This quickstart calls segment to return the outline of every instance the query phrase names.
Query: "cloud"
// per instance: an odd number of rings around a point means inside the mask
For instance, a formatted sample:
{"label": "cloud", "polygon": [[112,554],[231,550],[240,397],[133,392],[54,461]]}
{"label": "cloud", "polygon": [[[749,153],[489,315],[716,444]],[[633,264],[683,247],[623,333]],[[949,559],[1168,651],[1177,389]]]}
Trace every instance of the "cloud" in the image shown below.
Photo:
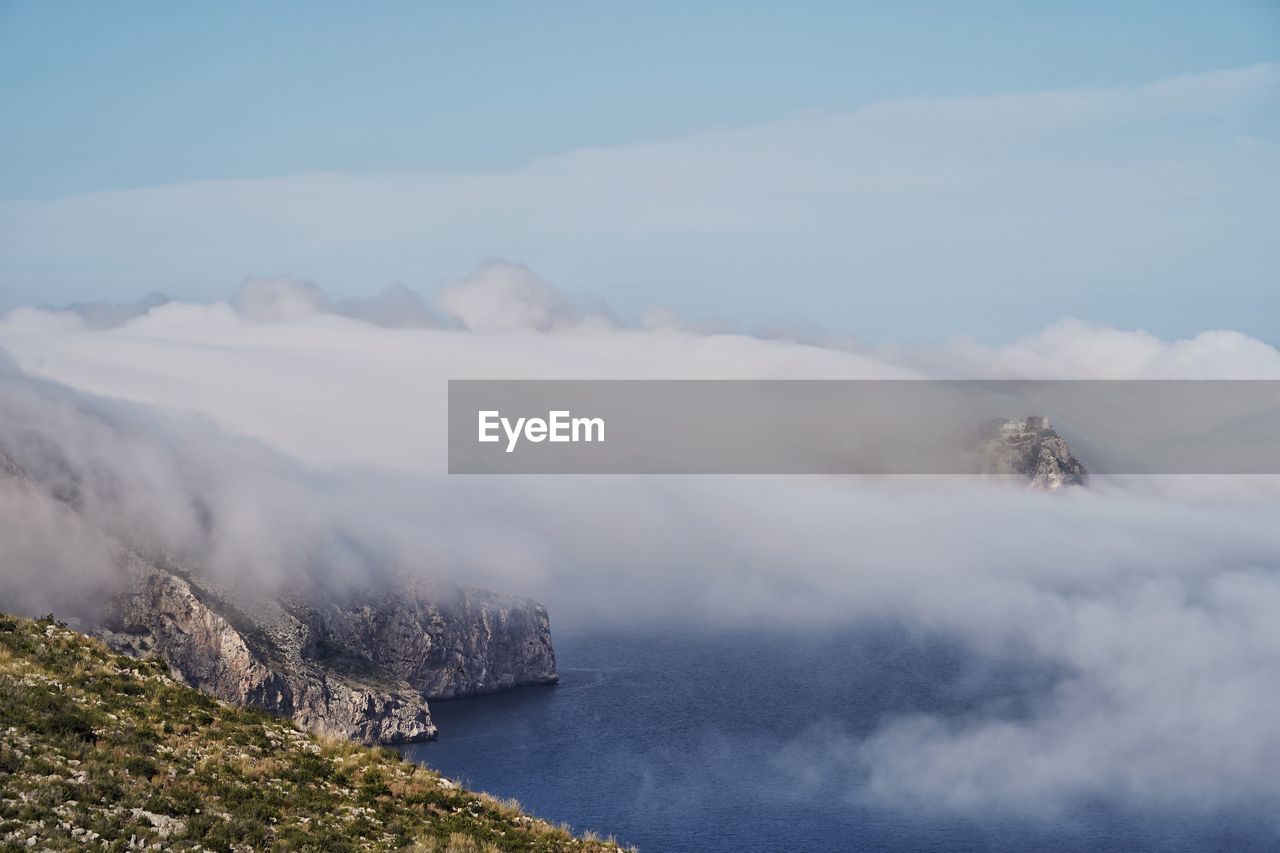
{"label": "cloud", "polygon": [[117,303],[99,301],[89,302],[75,302],[57,310],[79,316],[87,327],[101,329],[117,327],[145,314],[154,308],[164,305],[170,301],[170,297],[163,293],[153,292],[132,301]]}
{"label": "cloud", "polygon": [[1044,600],[1027,612],[1050,622],[1040,629],[1023,625],[1024,638],[1070,673],[1038,701],[1034,714],[1022,719],[980,715],[958,720],[921,712],[895,719],[845,755],[860,764],[867,774],[866,791],[872,797],[897,804],[916,802],[961,812],[1051,813],[1087,804],[1103,791],[1116,801],[1201,815],[1228,813],[1280,798],[1280,786],[1266,769],[1280,759],[1280,730],[1257,712],[1275,699],[1270,682],[1280,662],[1280,632],[1273,623],[1280,595],[1274,564],[1269,560],[1190,572],[1182,577],[1124,572],[1110,586],[1074,602],[1039,590]]}
{"label": "cloud", "polygon": [[1182,340],[1166,341],[1146,332],[1122,330],[1066,319],[1003,347],[991,348],[963,338],[941,348],[909,351],[891,347],[886,351],[932,375],[984,378],[1209,379],[1280,379],[1280,349],[1233,330],[1210,330]]}
{"label": "cloud", "polygon": [[386,328],[430,328],[448,324],[447,320],[431,309],[424,298],[416,291],[401,283],[392,283],[372,297],[350,297],[334,301],[316,283],[284,276],[271,277],[250,277],[243,282],[231,298],[231,305],[243,316],[262,322],[277,322],[295,320],[323,313],[349,317]]}
{"label": "cloud", "polygon": [[0,272],[14,302],[47,302],[49,282],[58,282],[61,300],[99,298],[105,288],[170,290],[183,281],[186,298],[211,298],[248,271],[290,269],[325,282],[333,293],[358,293],[372,281],[402,281],[425,290],[456,275],[484,256],[524,258],[570,293],[598,292],[626,316],[639,316],[649,295],[688,314],[733,314],[752,320],[775,316],[780,305],[822,305],[825,319],[863,335],[937,340],[962,331],[1005,340],[1067,314],[1182,336],[1210,321],[1273,340],[1280,332],[1266,313],[1247,310],[1274,285],[1268,273],[1280,264],[1267,224],[1279,217],[1274,115],[1279,86],[1274,63],[1141,85],[973,97],[893,99],[841,114],[804,114],[764,124],[649,143],[566,152],[502,172],[445,174],[313,175],[204,182],[0,205]]}
{"label": "cloud", "polygon": [[54,331],[73,331],[83,329],[85,325],[83,318],[71,311],[55,311],[22,307],[13,310],[0,317],[0,332],[12,334],[38,334]]}
{"label": "cloud", "polygon": [[319,287],[311,282],[285,277],[249,277],[240,286],[232,297],[232,304],[244,316],[261,321],[275,321],[299,319],[327,310],[329,305],[327,297]]}
{"label": "cloud", "polygon": [[386,287],[373,297],[343,299],[334,304],[333,309],[335,313],[388,328],[429,328],[444,325],[445,320],[433,311],[420,294],[402,283],[394,283]]}
{"label": "cloud", "polygon": [[538,277],[524,265],[501,262],[490,262],[482,266],[466,279],[446,286],[439,293],[437,303],[441,310],[457,318],[468,331],[487,333],[500,333],[524,330],[550,331],[556,328],[575,324],[581,320],[580,309],[563,294]]}
{"label": "cloud", "polygon": [[99,604],[118,589],[118,579],[127,568],[129,557],[117,544],[63,506],[26,484],[0,474],[0,537],[6,550],[0,561],[0,605],[5,611],[41,615],[54,611],[64,618],[91,619],[98,615]]}
{"label": "cloud", "polygon": [[[292,284],[266,286],[257,320],[221,304],[169,303],[110,331],[90,329],[76,316],[20,310],[0,320],[5,343],[21,366],[0,370],[0,446],[30,462],[35,479],[68,496],[101,528],[192,561],[232,582],[346,582],[383,568],[409,569],[541,597],[558,625],[724,625],[792,630],[885,624],[952,644],[974,661],[1010,661],[1043,675],[1022,705],[982,701],[963,708],[898,706],[870,731],[850,730],[837,721],[779,750],[776,772],[795,788],[898,808],[1047,819],[1088,802],[1172,814],[1274,813],[1280,798],[1273,770],[1280,753],[1280,727],[1266,710],[1280,704],[1280,577],[1276,482],[1226,479],[1208,490],[1107,482],[1085,493],[1047,497],[965,483],[888,483],[810,478],[460,478],[443,475],[445,380],[454,377],[871,377],[898,376],[1279,377],[1280,352],[1242,334],[1212,330],[1180,341],[1068,321],[999,349],[964,341],[942,348],[827,346],[690,330],[678,321],[645,329],[590,321],[526,269],[487,267],[444,300],[465,328],[386,328],[313,308],[330,304],[303,289],[304,311],[276,310],[299,301]],[[0,599],[26,608],[63,607],[68,585],[46,590],[33,568],[43,548],[60,548],[57,566],[97,565],[92,577],[113,570],[94,545],[52,517],[0,531],[19,545],[0,554]]]}

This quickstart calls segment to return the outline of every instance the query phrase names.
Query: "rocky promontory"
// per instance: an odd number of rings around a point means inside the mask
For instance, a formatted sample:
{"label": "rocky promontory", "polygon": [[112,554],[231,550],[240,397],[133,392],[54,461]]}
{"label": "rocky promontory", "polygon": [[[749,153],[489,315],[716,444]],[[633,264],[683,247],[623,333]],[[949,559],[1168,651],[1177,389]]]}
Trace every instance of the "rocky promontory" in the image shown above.
{"label": "rocky promontory", "polygon": [[290,717],[313,731],[342,735],[373,743],[396,743],[430,738],[435,735],[426,700],[465,697],[534,683],[553,683],[558,680],[546,609],[535,602],[413,577],[382,580],[374,589],[343,597],[287,595],[236,599],[177,572],[143,563],[130,590],[117,598],[98,632],[112,647],[137,655],[159,657],[186,683],[233,703],[258,707]]}
{"label": "rocky promontory", "polygon": [[1031,416],[1018,419],[999,419],[989,423],[976,454],[981,473],[1025,479],[1029,488],[1036,490],[1055,491],[1066,487],[1084,485],[1088,476],[1084,465],[1075,457],[1067,443],[1055,430],[1049,417]]}
{"label": "rocky promontory", "polygon": [[342,583],[301,583],[266,588],[242,583],[223,589],[203,571],[122,541],[96,528],[73,504],[28,477],[17,459],[0,452],[0,509],[18,529],[17,515],[43,519],[44,528],[27,534],[35,560],[55,549],[41,550],[35,539],[73,541],[98,564],[92,571],[66,565],[60,580],[40,577],[41,586],[79,585],[80,596],[64,589],[63,600],[90,600],[76,622],[116,649],[137,657],[162,660],[176,679],[223,700],[289,717],[312,731],[386,745],[435,737],[427,700],[462,697],[558,680],[547,610],[539,603],[404,572],[356,571]]}

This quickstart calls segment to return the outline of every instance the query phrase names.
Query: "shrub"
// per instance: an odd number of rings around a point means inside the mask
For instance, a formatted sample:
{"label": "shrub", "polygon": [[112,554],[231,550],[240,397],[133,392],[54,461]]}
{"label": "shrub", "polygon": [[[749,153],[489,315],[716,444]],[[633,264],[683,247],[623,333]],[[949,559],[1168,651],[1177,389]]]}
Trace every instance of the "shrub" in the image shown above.
{"label": "shrub", "polygon": [[233,840],[228,830],[227,823],[221,818],[206,814],[198,814],[190,817],[187,821],[187,838],[201,842],[202,846],[212,850],[229,851]]}
{"label": "shrub", "polygon": [[130,775],[143,778],[149,778],[157,773],[157,768],[154,761],[144,756],[137,755],[127,758],[124,764],[124,768]]}
{"label": "shrub", "polygon": [[86,715],[73,709],[60,708],[44,714],[39,727],[44,733],[58,737],[64,737],[81,741],[90,741],[94,739],[94,730],[91,722]]}
{"label": "shrub", "polygon": [[389,796],[391,792],[381,772],[376,769],[370,769],[363,774],[357,794],[362,802],[371,802],[380,797]]}

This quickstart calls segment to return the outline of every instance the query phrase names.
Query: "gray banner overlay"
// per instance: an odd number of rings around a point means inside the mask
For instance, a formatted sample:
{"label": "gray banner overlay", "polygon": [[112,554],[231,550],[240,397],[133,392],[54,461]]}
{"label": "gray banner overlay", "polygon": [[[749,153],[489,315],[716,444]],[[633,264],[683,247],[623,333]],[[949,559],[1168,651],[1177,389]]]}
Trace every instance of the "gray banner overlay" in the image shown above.
{"label": "gray banner overlay", "polygon": [[1033,380],[749,380],[745,381],[663,380],[452,380],[448,389],[449,471],[456,474],[583,473],[722,474],[984,474],[984,445],[1021,428],[1030,415],[1051,419],[1033,429],[1051,429],[1064,438],[1091,474],[1280,474],[1280,381],[1256,380]]}

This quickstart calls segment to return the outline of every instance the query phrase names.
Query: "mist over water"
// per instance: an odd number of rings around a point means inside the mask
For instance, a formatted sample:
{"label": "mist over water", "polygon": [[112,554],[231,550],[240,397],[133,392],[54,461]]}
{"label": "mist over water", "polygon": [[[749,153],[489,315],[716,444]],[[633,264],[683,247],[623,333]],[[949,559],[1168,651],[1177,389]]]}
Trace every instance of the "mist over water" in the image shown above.
{"label": "mist over water", "polygon": [[405,755],[498,796],[513,797],[537,814],[584,829],[604,829],[644,850],[841,851],[861,850],[1176,851],[1273,849],[1280,836],[1275,817],[1254,813],[1208,816],[1169,810],[1141,810],[1086,797],[1070,804],[1051,821],[999,810],[948,813],[881,802],[867,793],[868,767],[850,759],[850,749],[875,732],[885,717],[924,711],[958,722],[975,716],[1026,719],[1053,685],[1070,674],[1015,659],[989,659],[926,632],[883,623],[855,630],[655,630],[567,632],[557,638],[562,684],[433,705],[441,739],[402,749]]}
{"label": "mist over water", "polygon": [[774,849],[798,832],[806,849],[840,849],[848,836],[873,849],[889,837],[920,849],[1106,849],[1103,840],[1171,850],[1193,838],[1203,847],[1265,848],[1280,802],[1280,725],[1267,709],[1280,707],[1280,490],[1274,478],[1099,478],[1087,490],[1048,495],[982,483],[798,477],[452,477],[445,474],[445,380],[456,377],[863,378],[960,376],[1277,378],[1280,352],[1237,333],[1213,332],[1182,341],[1066,323],[997,351],[962,343],[944,351],[819,346],[674,328],[626,328],[549,293],[523,273],[490,269],[449,296],[465,327],[387,328],[339,314],[316,289],[279,282],[247,288],[233,305],[165,303],[110,329],[91,328],[74,312],[15,311],[0,322],[15,362],[0,369],[0,447],[20,454],[41,486],[70,495],[76,516],[0,482],[0,535],[15,546],[0,555],[0,602],[38,614],[102,594],[118,567],[78,523],[175,555],[230,584],[361,583],[382,571],[415,571],[546,603],[565,681],[559,688],[435,706],[442,740],[413,754],[542,813],[661,850],[701,837],[706,845]]}

